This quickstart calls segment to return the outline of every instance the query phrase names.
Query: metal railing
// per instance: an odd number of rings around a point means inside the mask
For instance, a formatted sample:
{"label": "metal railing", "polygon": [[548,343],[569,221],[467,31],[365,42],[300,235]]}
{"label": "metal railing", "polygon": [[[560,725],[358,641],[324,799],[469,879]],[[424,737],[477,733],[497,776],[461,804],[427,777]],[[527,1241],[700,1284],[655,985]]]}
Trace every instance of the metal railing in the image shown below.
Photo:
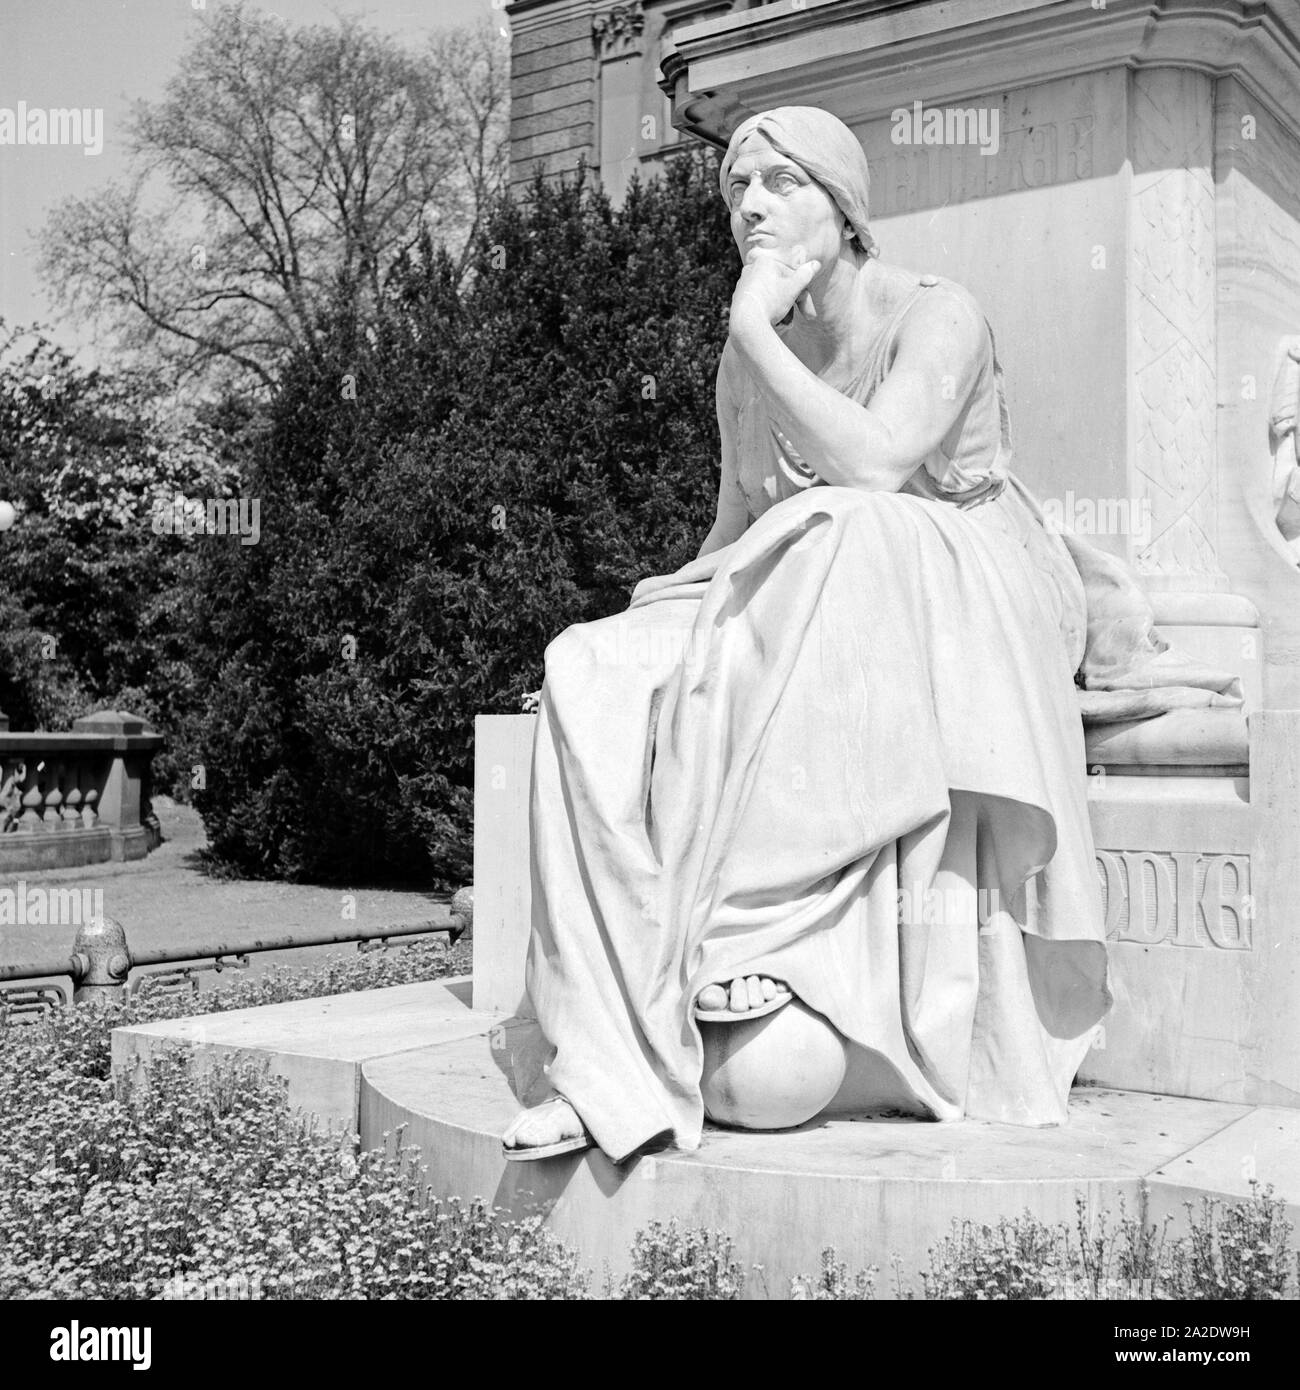
{"label": "metal railing", "polygon": [[[246,958],[250,954],[334,945],[385,941],[396,938],[446,933],[451,946],[472,929],[473,889],[460,889],[452,898],[450,923],[397,924],[369,929],[353,925],[282,933],[245,940],[233,939],[195,948],[194,943],[157,945],[137,950],[130,949],[123,926],[108,915],[81,924],[69,955],[51,955],[17,963],[0,963],[0,987],[69,976],[73,983],[73,1003],[125,999],[130,970],[153,966]],[[32,1009],[38,1002],[30,996],[39,992],[31,988],[12,992],[21,998],[20,1008]],[[47,986],[51,993],[63,993],[57,986]]]}

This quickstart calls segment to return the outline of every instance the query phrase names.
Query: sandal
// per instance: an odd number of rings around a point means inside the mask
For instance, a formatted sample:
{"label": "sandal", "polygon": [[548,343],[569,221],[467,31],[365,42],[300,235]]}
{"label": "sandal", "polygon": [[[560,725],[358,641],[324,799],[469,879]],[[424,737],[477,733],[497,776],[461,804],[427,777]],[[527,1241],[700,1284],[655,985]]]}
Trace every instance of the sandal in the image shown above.
{"label": "sandal", "polygon": [[783,992],[779,991],[773,999],[764,1001],[761,1005],[741,1011],[734,1011],[729,1008],[717,1009],[704,1009],[697,1004],[693,1013],[698,1022],[708,1022],[735,1023],[748,1019],[758,1018],[772,1013],[790,1003],[796,997],[787,987]]}
{"label": "sandal", "polygon": [[[510,1161],[533,1161],[572,1152],[579,1152],[595,1146],[592,1136],[584,1129],[584,1134],[577,1136],[571,1136],[548,1145],[530,1146],[511,1146],[502,1141],[503,1158]],[[557,1096],[545,1101],[542,1105],[554,1104],[566,1098]],[[541,1109],[538,1105],[532,1109]]]}

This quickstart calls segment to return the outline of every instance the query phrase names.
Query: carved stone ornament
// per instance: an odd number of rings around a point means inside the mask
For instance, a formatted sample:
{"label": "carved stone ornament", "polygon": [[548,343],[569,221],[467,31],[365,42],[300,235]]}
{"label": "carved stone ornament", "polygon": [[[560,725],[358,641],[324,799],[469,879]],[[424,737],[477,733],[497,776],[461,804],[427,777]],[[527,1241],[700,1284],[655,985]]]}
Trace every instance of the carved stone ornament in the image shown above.
{"label": "carved stone ornament", "polygon": [[638,3],[616,5],[611,9],[594,17],[592,23],[593,36],[602,59],[624,58],[639,53],[645,21],[642,5]]}

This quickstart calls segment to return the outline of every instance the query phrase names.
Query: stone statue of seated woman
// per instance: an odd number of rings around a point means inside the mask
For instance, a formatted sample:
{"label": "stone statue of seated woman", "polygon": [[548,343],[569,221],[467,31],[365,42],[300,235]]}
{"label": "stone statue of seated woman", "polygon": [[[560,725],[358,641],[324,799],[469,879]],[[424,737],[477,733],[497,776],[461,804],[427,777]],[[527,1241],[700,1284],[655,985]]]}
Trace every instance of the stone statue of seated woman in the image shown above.
{"label": "stone statue of seated woman", "polygon": [[[736,129],[721,168],[721,188],[741,262],[716,386],[722,467],[716,519],[696,558],[674,574],[642,580],[627,611],[565,629],[548,647],[538,712],[532,788],[533,920],[528,991],[550,1046],[549,1099],[521,1113],[503,1138],[508,1158],[539,1158],[595,1144],[617,1162],[651,1145],[699,1146],[704,1122],[764,1129],[797,1126],[824,1112],[888,1109],[946,1121],[972,1116],[1035,1126],[1064,1121],[1071,1081],[1109,1004],[1102,915],[1087,808],[1078,679],[1089,651],[1089,574],[1013,473],[1007,410],[992,332],[974,297],[957,283],[880,262],[868,223],[869,169],[858,139],[831,114],[797,106],[759,114]],[[1147,640],[1126,616],[1106,629],[1136,647]],[[1216,699],[1207,685],[1179,699]]]}

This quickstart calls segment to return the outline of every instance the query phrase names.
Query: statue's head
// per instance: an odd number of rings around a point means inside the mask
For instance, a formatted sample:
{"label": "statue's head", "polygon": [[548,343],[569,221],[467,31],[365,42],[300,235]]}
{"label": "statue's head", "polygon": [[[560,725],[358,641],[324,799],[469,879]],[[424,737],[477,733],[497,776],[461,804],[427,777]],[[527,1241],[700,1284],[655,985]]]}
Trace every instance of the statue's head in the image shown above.
{"label": "statue's head", "polygon": [[821,108],[792,106],[773,109],[748,118],[734,131],[720,169],[720,187],[731,214],[732,230],[742,257],[756,244],[779,250],[801,246],[807,258],[830,264],[844,244],[863,257],[878,254],[868,226],[870,176],[867,161],[859,141],[841,120]]}

